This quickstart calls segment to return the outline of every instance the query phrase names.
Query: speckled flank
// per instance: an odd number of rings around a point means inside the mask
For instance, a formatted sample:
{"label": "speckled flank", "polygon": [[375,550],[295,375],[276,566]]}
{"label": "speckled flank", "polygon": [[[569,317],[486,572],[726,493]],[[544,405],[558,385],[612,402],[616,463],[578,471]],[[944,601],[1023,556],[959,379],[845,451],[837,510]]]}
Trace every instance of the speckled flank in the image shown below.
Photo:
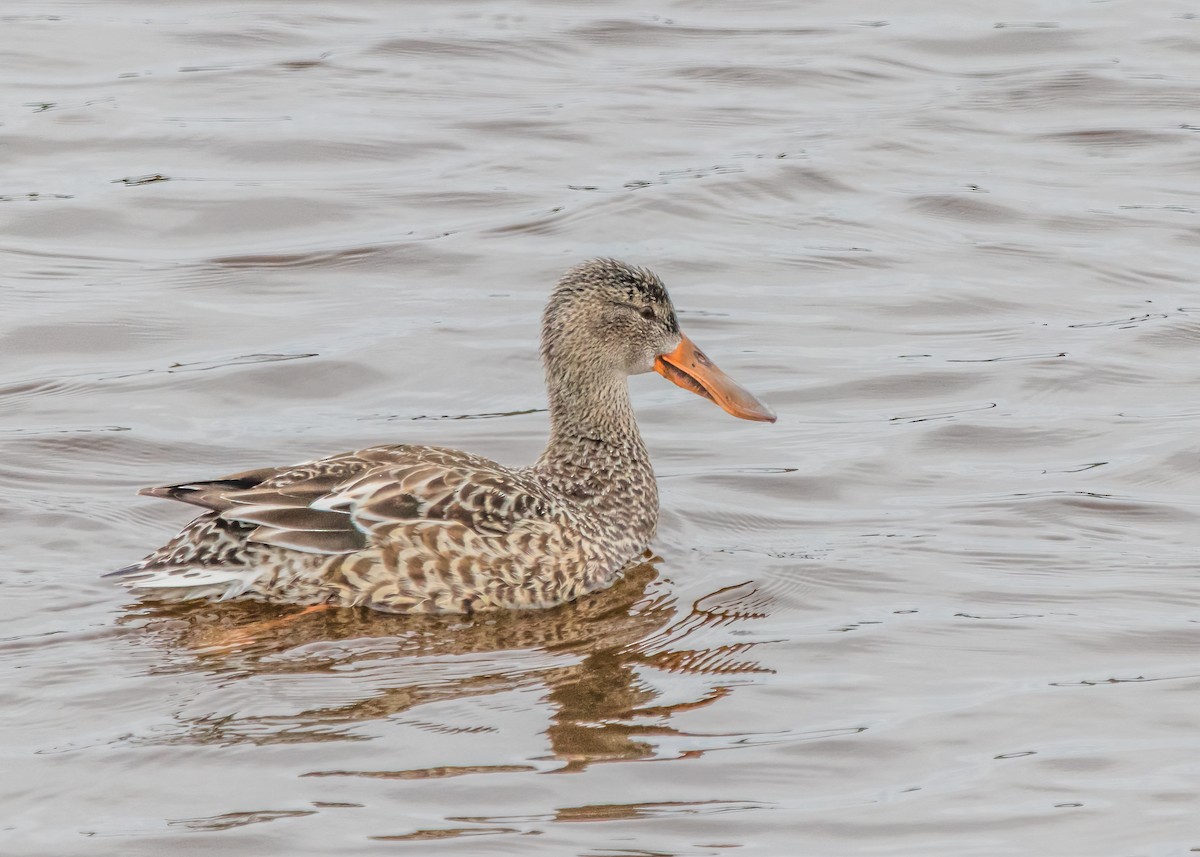
{"label": "speckled flank", "polygon": [[261,469],[218,479],[145,490],[147,494],[192,503],[208,510],[168,543],[137,564],[113,573],[138,593],[161,599],[246,598],[293,604],[362,605],[393,612],[447,613],[549,607],[611,585],[624,568],[648,546],[657,525],[658,495],[652,467],[636,425],[627,390],[627,375],[651,370],[655,356],[671,352],[680,342],[677,320],[664,286],[652,273],[609,260],[597,260],[568,271],[552,295],[544,316],[542,344],[551,412],[551,436],[545,452],[533,466],[514,470],[484,458],[449,449],[407,445],[378,446],[290,467]]}

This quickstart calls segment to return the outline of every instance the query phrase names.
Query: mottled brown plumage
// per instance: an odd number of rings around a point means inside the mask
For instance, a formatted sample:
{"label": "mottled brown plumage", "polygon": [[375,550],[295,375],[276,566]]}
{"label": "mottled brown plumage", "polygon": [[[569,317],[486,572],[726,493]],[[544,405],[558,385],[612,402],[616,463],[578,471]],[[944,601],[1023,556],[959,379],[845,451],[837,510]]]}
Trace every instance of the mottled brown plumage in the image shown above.
{"label": "mottled brown plumage", "polygon": [[214,480],[147,489],[141,493],[194,504],[208,510],[165,545],[140,562],[112,573],[133,590],[156,599],[245,598],[292,604],[363,605],[390,612],[452,613],[553,606],[608,586],[649,543],[657,524],[658,498],[653,471],[630,405],[626,377],[653,370],[746,419],[774,420],[768,409],[718,371],[682,334],[662,281],[650,272],[611,260],[595,260],[568,271],[552,294],[543,318],[542,351],[550,403],[552,436],[536,464],[516,470],[475,455],[438,447],[406,445],[379,446],[288,467],[258,469]]}

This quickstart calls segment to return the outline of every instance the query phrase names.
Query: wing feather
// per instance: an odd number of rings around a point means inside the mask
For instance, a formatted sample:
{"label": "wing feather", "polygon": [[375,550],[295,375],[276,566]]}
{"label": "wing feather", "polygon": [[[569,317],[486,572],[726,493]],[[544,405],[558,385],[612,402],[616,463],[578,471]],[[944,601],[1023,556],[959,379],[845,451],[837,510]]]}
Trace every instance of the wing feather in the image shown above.
{"label": "wing feather", "polygon": [[366,535],[357,530],[325,531],[306,531],[298,529],[263,527],[251,531],[248,540],[308,553],[327,554],[331,555],[352,553],[364,548],[367,543]]}
{"label": "wing feather", "polygon": [[318,532],[336,532],[345,529],[345,515],[337,512],[316,510],[307,505],[282,506],[278,505],[268,506],[248,505],[246,506],[235,506],[223,512],[222,517],[228,520],[277,528],[284,528]]}
{"label": "wing feather", "polygon": [[395,540],[426,525],[461,526],[483,537],[503,536],[553,512],[556,503],[529,477],[484,458],[437,447],[391,446],[373,448],[284,468],[263,468],[209,481],[147,489],[143,493],[199,505],[214,511],[223,519],[256,527],[245,537],[250,541],[317,554],[349,554],[382,540]]}

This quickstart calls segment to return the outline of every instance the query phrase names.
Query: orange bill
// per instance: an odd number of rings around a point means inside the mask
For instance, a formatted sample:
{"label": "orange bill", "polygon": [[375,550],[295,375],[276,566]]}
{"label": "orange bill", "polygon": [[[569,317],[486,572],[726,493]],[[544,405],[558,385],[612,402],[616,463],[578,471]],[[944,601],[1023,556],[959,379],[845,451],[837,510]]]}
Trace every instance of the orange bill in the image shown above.
{"label": "orange bill", "polygon": [[729,413],[740,418],[759,421],[776,422],[776,416],[771,409],[721,371],[687,336],[683,335],[680,344],[672,353],[656,357],[654,368],[661,375],[681,387],[709,399]]}

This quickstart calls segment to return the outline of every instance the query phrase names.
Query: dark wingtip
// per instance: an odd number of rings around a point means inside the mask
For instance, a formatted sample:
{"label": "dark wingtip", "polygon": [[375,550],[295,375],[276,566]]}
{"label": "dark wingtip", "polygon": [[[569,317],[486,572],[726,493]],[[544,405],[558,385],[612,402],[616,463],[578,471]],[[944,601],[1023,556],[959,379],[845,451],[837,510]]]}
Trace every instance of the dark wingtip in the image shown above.
{"label": "dark wingtip", "polygon": [[100,574],[101,577],[110,577],[129,574],[140,571],[144,568],[143,564],[140,562]]}
{"label": "dark wingtip", "polygon": [[[202,491],[200,486],[189,484],[180,484],[167,486],[150,487],[139,490],[140,495],[183,502],[208,508],[219,508],[211,503],[212,497],[211,492]],[[219,483],[206,483],[212,485],[216,485]]]}

